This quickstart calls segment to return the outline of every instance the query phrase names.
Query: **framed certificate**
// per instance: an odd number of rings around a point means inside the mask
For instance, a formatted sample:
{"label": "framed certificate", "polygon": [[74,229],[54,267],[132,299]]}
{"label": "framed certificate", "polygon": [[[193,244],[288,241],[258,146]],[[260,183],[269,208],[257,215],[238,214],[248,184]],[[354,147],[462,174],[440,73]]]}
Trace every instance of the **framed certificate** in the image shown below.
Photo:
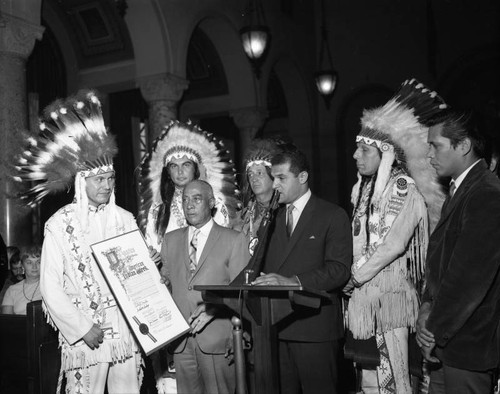
{"label": "framed certificate", "polygon": [[179,310],[166,286],[160,282],[160,275],[156,266],[149,256],[148,247],[139,229],[91,245],[94,256],[119,306],[143,351],[148,355],[189,331],[190,327]]}

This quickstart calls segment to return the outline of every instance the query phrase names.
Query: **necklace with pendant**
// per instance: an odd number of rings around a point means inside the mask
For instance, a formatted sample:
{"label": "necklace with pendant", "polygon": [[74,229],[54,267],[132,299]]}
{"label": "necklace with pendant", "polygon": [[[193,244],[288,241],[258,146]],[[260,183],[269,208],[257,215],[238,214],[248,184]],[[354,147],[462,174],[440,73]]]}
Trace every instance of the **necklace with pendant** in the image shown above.
{"label": "necklace with pendant", "polygon": [[26,299],[30,302],[32,302],[34,298],[36,292],[39,286],[40,281],[37,281],[37,284],[35,288],[31,297],[31,299],[27,297],[25,291],[25,287],[26,281],[23,281],[23,294]]}

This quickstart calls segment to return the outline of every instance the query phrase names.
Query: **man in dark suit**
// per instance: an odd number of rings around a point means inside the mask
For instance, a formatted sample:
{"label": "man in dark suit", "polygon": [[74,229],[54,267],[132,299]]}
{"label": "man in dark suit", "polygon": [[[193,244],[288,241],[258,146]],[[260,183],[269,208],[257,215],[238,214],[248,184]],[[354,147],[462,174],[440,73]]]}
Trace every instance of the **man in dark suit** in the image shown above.
{"label": "man in dark suit", "polygon": [[202,299],[201,292],[194,290],[194,285],[229,284],[245,266],[249,260],[248,245],[244,235],[233,230],[219,226],[212,219],[211,212],[215,204],[215,200],[211,186],[205,181],[195,180],[186,185],[183,192],[183,211],[190,226],[170,232],[165,235],[161,253],[164,265],[163,272],[170,282],[173,298],[185,318],[191,324],[191,332],[182,338],[175,350],[174,356],[178,393],[185,394],[224,393],[233,394],[235,390],[235,375],[234,368],[225,357],[226,346],[231,337],[232,326],[229,319],[231,315],[224,307],[206,304]]}
{"label": "man in dark suit", "polygon": [[430,128],[428,138],[430,159],[439,176],[451,177],[450,194],[443,206],[441,217],[431,237],[427,254],[427,285],[417,324],[417,341],[425,358],[440,367],[431,373],[430,393],[491,393],[493,388],[492,372],[499,364],[500,280],[500,181],[488,169],[483,159],[485,142],[472,118],[449,111],[435,120],[435,125]]}
{"label": "man in dark suit", "polygon": [[343,336],[343,325],[339,292],[349,279],[352,260],[352,244],[351,229],[348,217],[344,210],[311,194],[308,184],[309,171],[307,161],[303,153],[295,149],[288,149],[273,158],[271,172],[274,179],[274,188],[280,192],[279,202],[285,205],[277,213],[275,227],[271,235],[265,260],[264,273],[255,280],[254,285],[295,285],[299,284],[312,289],[330,291],[330,299],[323,302],[319,309],[313,309],[296,307],[294,312],[279,325],[280,388],[282,393],[335,393],[337,382],[337,362],[339,347],[339,341]]}

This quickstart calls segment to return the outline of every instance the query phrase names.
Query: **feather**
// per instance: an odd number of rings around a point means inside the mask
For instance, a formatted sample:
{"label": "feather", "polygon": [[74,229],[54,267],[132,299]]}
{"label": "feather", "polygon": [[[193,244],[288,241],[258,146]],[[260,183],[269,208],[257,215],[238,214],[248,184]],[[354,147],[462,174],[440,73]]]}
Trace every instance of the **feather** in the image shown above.
{"label": "feather", "polygon": [[447,107],[443,99],[435,92],[430,90],[423,84],[413,79],[404,82],[396,93],[384,106],[364,111],[361,121],[362,128],[360,135],[377,141],[381,144],[386,142],[394,147],[395,156],[400,166],[404,168],[414,180],[418,189],[425,199],[428,208],[430,229],[432,231],[437,223],[445,197],[445,193],[435,170],[431,165],[427,157],[428,148],[427,139],[429,122],[432,117]]}
{"label": "feather", "polygon": [[40,201],[48,194],[68,190],[73,182],[75,175],[81,171],[87,171],[91,175],[93,170],[103,167],[108,170],[112,168],[112,159],[117,153],[117,147],[114,136],[107,133],[101,111],[100,103],[95,92],[87,90],[83,90],[64,100],[58,99],[46,107],[44,111],[44,118],[40,120],[39,127],[40,131],[38,135],[24,133],[23,151],[17,155],[17,162],[12,175],[16,179],[28,182],[37,181],[35,185],[19,195],[27,204],[32,205]]}
{"label": "feather", "polygon": [[230,220],[236,220],[237,212],[241,207],[235,175],[234,163],[230,160],[228,151],[223,148],[222,143],[212,134],[202,130],[190,122],[184,123],[177,121],[171,121],[162,131],[157,139],[153,142],[151,150],[144,158],[135,173],[137,178],[140,205],[138,217],[139,227],[145,232],[148,211],[153,205],[161,202],[160,189],[162,172],[165,165],[171,157],[178,157],[187,156],[197,163],[200,171],[200,179],[207,181],[212,187],[216,198],[222,200],[228,209]]}

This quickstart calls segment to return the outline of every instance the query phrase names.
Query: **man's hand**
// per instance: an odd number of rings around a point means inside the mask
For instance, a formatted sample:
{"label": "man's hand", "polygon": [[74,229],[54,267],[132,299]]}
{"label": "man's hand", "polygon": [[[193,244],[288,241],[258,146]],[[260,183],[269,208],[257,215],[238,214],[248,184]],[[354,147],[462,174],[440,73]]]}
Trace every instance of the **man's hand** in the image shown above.
{"label": "man's hand", "polygon": [[299,280],[294,276],[289,278],[274,273],[266,274],[261,272],[261,275],[255,279],[252,283],[252,285],[261,286],[293,286],[300,285]]}
{"label": "man's hand", "polygon": [[421,352],[423,356],[428,362],[435,363],[440,363],[440,360],[436,357],[433,354],[433,350],[434,352],[435,345],[431,345],[433,346],[425,347],[426,346],[421,347]]}
{"label": "man's hand", "polygon": [[149,256],[158,268],[162,261],[161,258],[161,254],[155,249],[151,246],[148,247],[149,252]]}
{"label": "man's hand", "polygon": [[[224,357],[227,358],[228,364],[229,365],[231,365],[234,361],[234,351],[233,347],[234,343],[233,340],[233,336],[231,335],[227,340],[226,342],[225,351]],[[244,331],[242,335],[242,344],[243,350],[248,350],[252,348],[252,339],[249,333],[245,331]]]}
{"label": "man's hand", "polygon": [[342,290],[345,295],[350,296],[351,296],[352,293],[355,286],[353,281],[352,277],[351,277],[348,282],[344,287],[343,290]]}
{"label": "man's hand", "polygon": [[228,365],[231,365],[234,361],[233,340],[232,336],[229,336],[226,341],[225,352],[224,357],[227,359]]}
{"label": "man's hand", "polygon": [[160,282],[166,286],[169,287],[171,283],[169,277],[169,273],[165,266],[163,266],[160,270]]}
{"label": "man's hand", "polygon": [[103,330],[98,326],[94,323],[92,327],[82,338],[86,344],[92,349],[99,348],[99,344],[103,343],[104,334]]}
{"label": "man's hand", "polygon": [[416,340],[420,348],[435,346],[435,341],[433,333],[429,331],[426,327],[427,320],[431,311],[431,307],[430,303],[426,302],[420,308],[417,320],[416,327]]}
{"label": "man's hand", "polygon": [[433,356],[432,353],[435,347],[435,339],[433,333],[429,331],[426,327],[427,320],[431,311],[431,304],[427,302],[421,306],[417,320],[416,329],[416,339],[417,343],[421,350],[423,357],[428,361],[434,363],[439,363],[440,361],[437,357]]}
{"label": "man's hand", "polygon": [[207,324],[215,317],[213,315],[206,311],[206,304],[200,304],[197,308],[191,315],[188,322],[191,326],[191,332],[193,335],[197,333],[202,331]]}

